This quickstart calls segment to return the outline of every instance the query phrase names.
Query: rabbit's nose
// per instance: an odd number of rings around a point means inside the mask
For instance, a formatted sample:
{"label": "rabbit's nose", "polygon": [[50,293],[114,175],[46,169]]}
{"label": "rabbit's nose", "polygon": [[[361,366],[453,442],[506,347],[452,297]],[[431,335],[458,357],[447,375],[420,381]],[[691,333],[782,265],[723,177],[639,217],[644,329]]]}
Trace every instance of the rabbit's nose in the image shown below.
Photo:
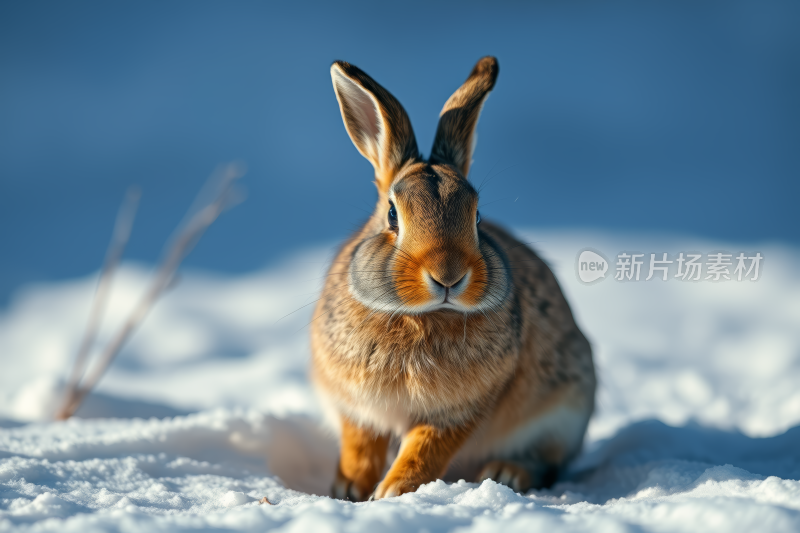
{"label": "rabbit's nose", "polygon": [[457,276],[448,275],[442,276],[440,275],[437,280],[437,276],[431,273],[428,274],[432,282],[440,287],[448,289],[456,287],[466,276],[466,271]]}
{"label": "rabbit's nose", "polygon": [[440,289],[455,289],[465,278],[470,270],[470,263],[467,256],[461,250],[445,249],[438,249],[426,253],[423,259],[425,265],[424,269],[429,279],[430,286],[435,290]]}

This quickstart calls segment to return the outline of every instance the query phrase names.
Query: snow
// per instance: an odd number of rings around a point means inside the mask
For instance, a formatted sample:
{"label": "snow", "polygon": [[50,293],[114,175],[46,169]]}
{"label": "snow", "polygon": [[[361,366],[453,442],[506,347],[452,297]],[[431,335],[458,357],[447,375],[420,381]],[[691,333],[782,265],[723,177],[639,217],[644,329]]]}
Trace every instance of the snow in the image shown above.
{"label": "snow", "polygon": [[[520,232],[553,266],[583,329],[594,345],[599,377],[598,407],[582,454],[552,489],[519,494],[492,482],[433,482],[399,498],[356,504],[326,498],[337,460],[336,437],[320,423],[320,410],[306,375],[308,360],[307,324],[333,248],[308,250],[264,271],[238,276],[185,273],[144,324],[75,418],[61,424],[48,421],[76,348],[90,303],[96,277],[27,287],[0,316],[0,531],[187,531],[192,530],[381,531],[800,531],[800,283],[797,278],[800,250],[776,244],[747,245],[665,237],[550,230]],[[590,246],[612,259],[620,250],[675,254],[681,251],[759,252],[765,257],[758,282],[603,281],[586,287],[577,280],[573,266],[579,251]],[[142,265],[128,264],[119,272],[101,341],[107,340],[138,296],[150,272]],[[265,495],[272,505],[257,503]]]}

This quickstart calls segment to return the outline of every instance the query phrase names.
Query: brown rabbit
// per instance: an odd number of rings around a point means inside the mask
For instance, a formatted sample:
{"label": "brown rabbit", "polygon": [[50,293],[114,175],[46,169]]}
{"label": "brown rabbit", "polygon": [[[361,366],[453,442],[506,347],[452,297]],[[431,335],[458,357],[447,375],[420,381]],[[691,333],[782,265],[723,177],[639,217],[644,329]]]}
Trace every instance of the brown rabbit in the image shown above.
{"label": "brown rabbit", "polygon": [[[450,474],[493,479],[520,491],[553,483],[556,470],[579,451],[593,406],[596,382],[590,345],[576,325],[568,305],[550,269],[536,254],[501,228],[479,218],[477,192],[467,179],[480,111],[499,74],[496,58],[486,57],[478,62],[465,82],[444,104],[430,157],[426,162],[419,152],[409,118],[397,100],[361,70],[345,62],[334,62],[330,72],[346,129],[357,149],[374,165],[378,199],[373,215],[343,246],[332,266],[312,324],[312,378],[325,404],[341,428],[341,455],[333,492],[335,497],[357,500],[398,496],[444,476],[452,462]],[[383,477],[390,437],[401,437],[398,455]]]}

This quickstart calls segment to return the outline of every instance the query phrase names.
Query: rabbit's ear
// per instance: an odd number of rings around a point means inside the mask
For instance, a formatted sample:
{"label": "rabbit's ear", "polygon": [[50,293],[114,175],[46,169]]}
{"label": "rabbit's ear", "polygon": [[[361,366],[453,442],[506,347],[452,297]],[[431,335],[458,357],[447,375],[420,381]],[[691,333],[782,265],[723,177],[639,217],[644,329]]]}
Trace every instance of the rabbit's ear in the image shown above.
{"label": "rabbit's ear", "polygon": [[385,190],[390,184],[397,171],[407,162],[419,159],[419,153],[409,118],[402,106],[393,96],[359,68],[342,61],[337,61],[330,67],[333,85],[347,132],[360,153],[374,165],[378,185]]}
{"label": "rabbit's ear", "polygon": [[476,141],[476,127],[483,104],[494,86],[499,70],[498,62],[494,57],[488,56],[479,60],[465,82],[447,101],[442,109],[430,159],[430,163],[441,163],[454,165],[465,178],[468,174]]}

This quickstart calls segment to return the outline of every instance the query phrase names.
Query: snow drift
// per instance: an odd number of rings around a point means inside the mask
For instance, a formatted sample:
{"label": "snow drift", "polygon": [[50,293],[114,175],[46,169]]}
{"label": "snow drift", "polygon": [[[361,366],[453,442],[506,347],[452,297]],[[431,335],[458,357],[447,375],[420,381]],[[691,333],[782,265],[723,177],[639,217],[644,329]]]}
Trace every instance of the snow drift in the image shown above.
{"label": "snow drift", "polygon": [[[162,301],[73,420],[63,423],[48,422],[88,312],[96,278],[28,287],[19,293],[0,320],[0,531],[127,531],[236,530],[423,531],[528,531],[537,528],[561,531],[800,531],[800,283],[796,278],[799,250],[775,245],[757,247],[764,258],[759,282],[604,281],[587,287],[578,282],[573,266],[579,250],[589,246],[612,257],[619,251],[661,252],[739,250],[738,244],[580,232],[529,231],[522,234],[553,266],[580,324],[594,345],[600,385],[597,406],[583,453],[552,489],[521,495],[492,482],[430,483],[415,493],[383,501],[355,504],[325,498],[337,460],[336,438],[320,424],[319,408],[306,376],[308,357],[307,326],[316,295],[332,250],[312,250],[265,271],[234,277],[189,272]],[[142,266],[126,265],[117,278],[101,343],[137,299],[149,272]],[[257,505],[265,495],[274,505]]]}

